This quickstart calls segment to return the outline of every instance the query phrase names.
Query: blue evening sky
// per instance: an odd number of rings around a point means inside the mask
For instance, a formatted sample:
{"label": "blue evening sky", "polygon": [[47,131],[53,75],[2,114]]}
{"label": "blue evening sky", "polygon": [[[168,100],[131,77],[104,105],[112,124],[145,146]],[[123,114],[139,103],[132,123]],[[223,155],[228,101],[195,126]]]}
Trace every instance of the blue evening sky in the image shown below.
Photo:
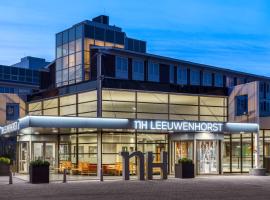
{"label": "blue evening sky", "polygon": [[54,46],[55,38],[54,34],[77,23],[86,19],[90,19],[100,14],[110,15],[110,23],[122,27],[128,36],[148,41],[148,52],[161,55],[217,66],[253,73],[270,76],[270,0],[169,0],[165,1],[153,0],[33,0],[17,0],[7,1],[1,0],[0,5],[0,64],[10,65],[17,62],[21,57],[29,55],[39,57],[43,57],[50,61],[54,59],[55,53]]}

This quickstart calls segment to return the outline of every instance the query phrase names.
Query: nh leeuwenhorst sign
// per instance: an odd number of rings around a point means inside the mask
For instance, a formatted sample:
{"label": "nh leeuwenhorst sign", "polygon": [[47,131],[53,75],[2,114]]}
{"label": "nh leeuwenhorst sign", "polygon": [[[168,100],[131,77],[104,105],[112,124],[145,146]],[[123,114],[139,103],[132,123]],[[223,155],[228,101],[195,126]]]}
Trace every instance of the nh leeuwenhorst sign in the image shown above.
{"label": "nh leeuwenhorst sign", "polygon": [[183,121],[176,121],[156,120],[134,120],[134,129],[141,130],[157,130],[168,131],[189,132],[222,132],[223,130],[224,123],[215,122],[211,122]]}

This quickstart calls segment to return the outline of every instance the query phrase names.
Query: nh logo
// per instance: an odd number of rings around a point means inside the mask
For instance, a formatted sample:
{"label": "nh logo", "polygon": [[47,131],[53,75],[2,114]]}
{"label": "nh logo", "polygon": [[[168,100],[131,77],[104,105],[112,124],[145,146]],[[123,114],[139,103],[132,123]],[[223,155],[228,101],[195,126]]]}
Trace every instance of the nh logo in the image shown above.
{"label": "nh logo", "polygon": [[145,180],[145,161],[146,163],[146,179],[148,180],[152,180],[153,178],[153,168],[160,168],[161,170],[161,178],[163,179],[167,179],[168,169],[167,170],[168,163],[168,159],[167,152],[163,151],[162,153],[161,151],[161,162],[159,163],[153,163],[153,153],[151,152],[147,152],[145,157],[142,152],[138,151],[130,153],[129,155],[129,152],[120,152],[120,156],[121,155],[123,160],[122,165],[122,175],[124,180],[129,180],[130,176],[129,163],[130,158],[134,157],[135,156],[137,160],[137,175],[139,180]]}

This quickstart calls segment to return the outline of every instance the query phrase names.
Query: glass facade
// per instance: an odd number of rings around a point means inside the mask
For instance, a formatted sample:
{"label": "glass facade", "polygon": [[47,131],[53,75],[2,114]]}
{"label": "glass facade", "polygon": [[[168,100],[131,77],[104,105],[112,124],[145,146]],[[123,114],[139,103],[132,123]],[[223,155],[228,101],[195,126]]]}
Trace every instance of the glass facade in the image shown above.
{"label": "glass facade", "polygon": [[71,116],[92,117],[96,117],[97,103],[96,97],[97,99],[96,91],[91,91],[89,92],[85,92],[77,94],[69,95],[61,97],[57,97],[49,99],[45,99],[41,101],[30,103],[28,105],[28,111],[29,115],[36,115],[57,116]]}
{"label": "glass facade", "polygon": [[83,68],[84,66],[82,62],[83,58],[83,53],[82,44],[83,40],[82,35],[82,25],[78,25],[56,35],[56,86],[58,87],[62,86],[76,83],[81,82],[84,78],[84,72]]}

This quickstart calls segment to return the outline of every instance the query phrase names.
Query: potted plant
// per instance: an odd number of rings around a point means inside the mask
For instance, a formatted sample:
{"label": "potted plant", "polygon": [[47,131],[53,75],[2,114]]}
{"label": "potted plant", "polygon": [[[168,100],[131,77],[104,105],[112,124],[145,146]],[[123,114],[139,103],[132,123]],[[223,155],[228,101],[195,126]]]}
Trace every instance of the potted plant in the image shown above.
{"label": "potted plant", "polygon": [[183,159],[179,159],[177,164],[175,164],[175,177],[178,178],[192,178],[196,177],[194,175],[194,165],[192,160],[187,158],[181,158]]}
{"label": "potted plant", "polygon": [[49,183],[49,169],[50,163],[48,161],[44,161],[39,159],[38,160],[32,161],[30,163],[29,169],[30,183],[35,183],[33,184],[42,183]]}
{"label": "potted plant", "polygon": [[0,157],[0,176],[9,176],[10,170],[10,162],[11,162],[9,158],[4,157]]}

